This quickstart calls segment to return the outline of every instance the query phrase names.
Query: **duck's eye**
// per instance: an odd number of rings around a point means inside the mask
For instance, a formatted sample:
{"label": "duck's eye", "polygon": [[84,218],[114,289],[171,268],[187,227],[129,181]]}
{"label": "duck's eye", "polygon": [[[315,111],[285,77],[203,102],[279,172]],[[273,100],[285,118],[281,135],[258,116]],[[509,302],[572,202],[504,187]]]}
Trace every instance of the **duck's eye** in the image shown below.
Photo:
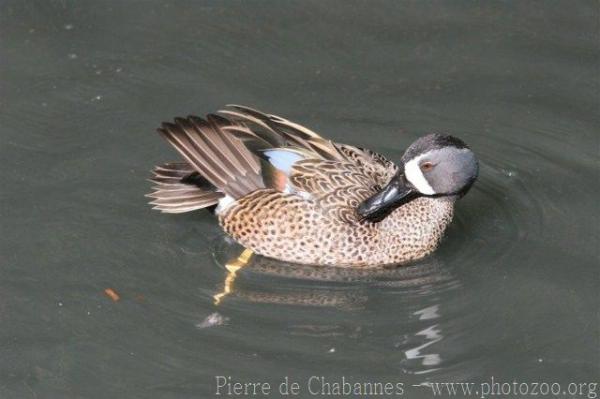
{"label": "duck's eye", "polygon": [[427,172],[432,170],[434,166],[433,163],[429,162],[425,162],[421,164],[420,167],[422,171]]}

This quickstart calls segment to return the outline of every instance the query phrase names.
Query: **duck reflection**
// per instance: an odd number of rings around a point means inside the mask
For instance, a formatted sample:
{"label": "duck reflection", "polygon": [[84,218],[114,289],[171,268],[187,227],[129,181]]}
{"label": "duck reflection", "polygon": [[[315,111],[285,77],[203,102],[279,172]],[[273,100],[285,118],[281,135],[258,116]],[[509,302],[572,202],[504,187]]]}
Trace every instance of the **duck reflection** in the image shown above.
{"label": "duck reflection", "polygon": [[324,290],[320,288],[294,287],[284,283],[275,285],[252,288],[244,284],[244,277],[248,281],[259,275],[275,277],[283,279],[304,279],[309,280],[332,281],[325,273],[319,278],[319,267],[292,264],[254,255],[249,249],[244,249],[239,256],[231,258],[223,265],[227,271],[221,290],[213,296],[215,305],[220,305],[224,300],[241,299],[249,302],[307,306],[331,307],[343,309],[352,309],[359,308],[366,300],[365,296],[355,291],[335,290]]}
{"label": "duck reflection", "polygon": [[[412,266],[372,268],[368,269],[326,267],[289,263],[256,255],[234,243],[229,242],[214,253],[218,263],[226,269],[226,274],[222,285],[213,297],[215,305],[221,305],[225,300],[242,299],[251,302],[309,306],[332,307],[344,309],[354,309],[362,307],[368,300],[368,292],[374,286],[388,287],[388,289],[413,288],[429,290],[432,285],[448,283],[452,281],[451,274],[435,260]],[[278,279],[277,283],[273,284],[272,278]],[[309,280],[314,283],[306,284]]]}
{"label": "duck reflection", "polygon": [[[287,330],[291,335],[310,337],[336,337],[341,336],[363,342],[367,341],[378,335],[392,339],[391,343],[399,355],[400,367],[407,374],[423,374],[437,370],[445,360],[439,349],[444,347],[439,344],[445,337],[442,313],[445,309],[444,298],[461,286],[460,281],[434,256],[415,265],[371,269],[337,268],[287,263],[256,255],[234,243],[223,243],[214,254],[218,263],[225,268],[226,274],[223,282],[214,296],[215,304],[221,307],[238,302],[292,306],[297,309],[288,319]],[[343,318],[335,315],[331,318],[313,313],[298,313],[303,308],[318,307],[347,312]],[[391,322],[398,328],[391,331],[381,324]],[[381,314],[388,314],[391,318],[381,318]]]}

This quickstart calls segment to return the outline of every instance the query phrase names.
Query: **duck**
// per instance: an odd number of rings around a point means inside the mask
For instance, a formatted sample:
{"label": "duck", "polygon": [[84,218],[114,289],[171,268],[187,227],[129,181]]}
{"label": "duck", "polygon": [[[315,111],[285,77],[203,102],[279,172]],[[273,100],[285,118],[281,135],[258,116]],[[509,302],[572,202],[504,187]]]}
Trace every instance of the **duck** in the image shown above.
{"label": "duck", "polygon": [[468,192],[477,178],[479,169],[477,156],[461,139],[447,134],[433,133],[420,137],[409,146],[397,164],[369,149],[332,141],[295,122],[245,106],[230,105],[203,118],[197,116],[177,117],[171,122],[163,122],[158,131],[179,154],[183,160],[156,165],[152,173],[153,191],[147,195],[153,208],[162,212],[176,214],[208,209],[214,214],[224,232],[245,248],[242,261],[255,254],[287,262],[319,266],[356,267],[362,268],[403,265],[430,255],[438,246],[453,217],[456,202]]}

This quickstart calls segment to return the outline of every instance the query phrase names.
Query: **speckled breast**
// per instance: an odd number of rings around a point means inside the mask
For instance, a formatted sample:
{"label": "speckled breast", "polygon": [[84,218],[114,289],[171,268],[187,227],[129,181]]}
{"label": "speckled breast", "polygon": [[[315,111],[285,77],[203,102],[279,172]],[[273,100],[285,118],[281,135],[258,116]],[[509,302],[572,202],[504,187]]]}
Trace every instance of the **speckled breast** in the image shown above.
{"label": "speckled breast", "polygon": [[369,267],[403,263],[426,256],[436,248],[453,215],[454,198],[418,198],[398,208],[379,223],[345,221],[332,211],[321,208],[313,201],[294,195],[283,198],[278,193],[267,190],[259,190],[240,199],[219,215],[219,220],[224,230],[241,244],[259,254],[286,261],[307,264],[354,267]]}

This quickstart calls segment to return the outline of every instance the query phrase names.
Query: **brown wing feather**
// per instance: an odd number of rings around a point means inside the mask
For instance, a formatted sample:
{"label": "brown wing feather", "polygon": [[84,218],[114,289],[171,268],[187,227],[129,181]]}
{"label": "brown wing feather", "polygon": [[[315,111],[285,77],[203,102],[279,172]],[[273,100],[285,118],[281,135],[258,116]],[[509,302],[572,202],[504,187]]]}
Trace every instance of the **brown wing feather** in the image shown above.
{"label": "brown wing feather", "polygon": [[320,207],[331,217],[339,219],[347,223],[359,223],[359,218],[355,210],[361,202],[377,192],[380,187],[381,182],[362,168],[354,163],[346,161],[314,160],[299,160],[293,167],[290,182],[297,190],[310,193],[312,198],[317,201]]}
{"label": "brown wing feather", "polygon": [[311,130],[303,126],[287,120],[276,115],[266,114],[251,108],[239,105],[227,105],[236,111],[226,110],[221,110],[220,113],[227,115],[233,119],[250,125],[254,124],[262,128],[266,128],[271,136],[271,140],[265,140],[277,144],[277,147],[290,146],[303,148],[309,150],[314,153],[317,158],[333,160],[343,160],[344,158],[335,145],[329,140],[325,139]]}
{"label": "brown wing feather", "polygon": [[220,191],[234,198],[239,198],[246,194],[264,186],[260,174],[260,165],[258,159],[234,136],[224,131],[231,123],[225,119],[214,115],[209,115],[207,121],[197,117],[176,118],[174,123],[163,123],[159,131],[178,151],[192,167]]}
{"label": "brown wing feather", "polygon": [[398,166],[380,154],[368,149],[360,148],[344,144],[335,143],[335,145],[345,158],[365,170],[365,173],[372,176],[376,180],[378,185],[385,186],[399,170]]}
{"label": "brown wing feather", "polygon": [[361,202],[378,192],[381,188],[387,184],[398,171],[399,167],[378,153],[343,144],[336,144],[337,149],[344,157],[345,161],[315,160],[303,160],[296,163],[293,168],[290,181],[298,190],[308,192],[330,216],[337,218],[347,223],[356,223],[361,221],[355,210]]}

